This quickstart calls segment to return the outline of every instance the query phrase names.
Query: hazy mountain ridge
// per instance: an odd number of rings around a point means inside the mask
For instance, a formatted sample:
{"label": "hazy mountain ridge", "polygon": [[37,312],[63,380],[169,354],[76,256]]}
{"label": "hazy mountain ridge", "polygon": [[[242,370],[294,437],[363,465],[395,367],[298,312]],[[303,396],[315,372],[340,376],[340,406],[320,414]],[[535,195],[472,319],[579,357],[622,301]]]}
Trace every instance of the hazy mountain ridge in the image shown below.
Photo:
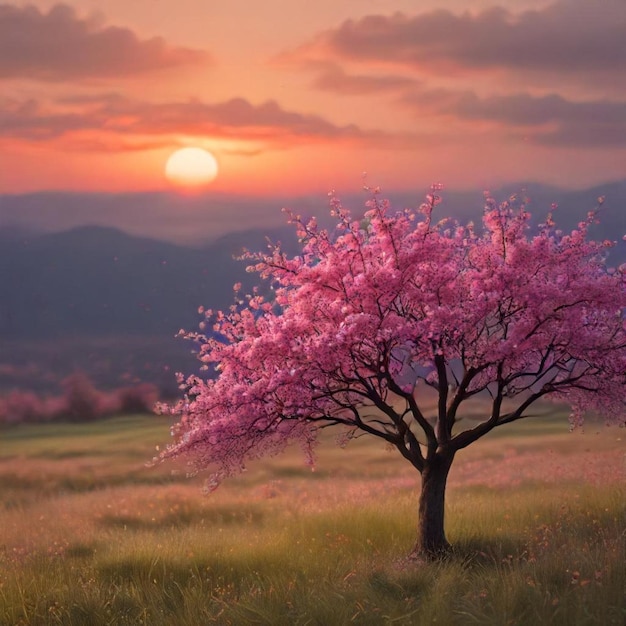
{"label": "hazy mountain ridge", "polygon": [[[328,195],[322,193],[312,196],[260,198],[210,193],[189,197],[167,193],[145,192],[130,193],[62,192],[39,192],[26,194],[0,194],[0,245],[11,235],[32,235],[66,231],[87,225],[118,228],[129,235],[197,246],[205,246],[223,236],[236,236],[240,231],[280,229],[286,222],[280,208],[286,207],[305,216],[315,215],[322,224],[328,224]],[[607,209],[604,219],[613,222],[626,206],[626,179],[602,184],[580,191],[569,191],[538,183],[514,183],[492,190],[496,200],[502,201],[513,193],[528,195],[531,201],[531,211],[542,216],[555,201],[561,206],[557,219],[576,224],[570,217],[575,215],[579,219],[595,206],[598,196],[605,196]],[[445,187],[443,193],[444,203],[441,208],[442,217],[451,214],[465,221],[469,219],[480,220],[483,203],[483,189],[468,191]],[[389,197],[394,208],[417,207],[423,200],[429,188],[416,185],[415,190],[396,192],[382,188],[382,197]],[[355,212],[360,212],[369,196],[366,191],[347,193],[339,191],[337,195],[346,207]]]}
{"label": "hazy mountain ridge", "polygon": [[[26,388],[48,393],[54,392],[63,378],[75,371],[84,371],[99,385],[110,387],[143,381],[154,382],[171,392],[175,387],[174,371],[194,372],[199,364],[191,354],[193,345],[174,337],[179,329],[196,330],[200,319],[197,307],[227,308],[233,301],[233,284],[240,281],[247,286],[258,283],[259,278],[246,272],[246,262],[233,259],[244,249],[261,250],[266,246],[265,232],[247,231],[225,236],[204,247],[192,248],[150,239],[134,237],[114,228],[86,226],[54,234],[35,235],[21,231],[0,231],[0,389]],[[295,244],[293,229],[287,227],[267,232],[273,239]]]}
{"label": "hazy mountain ridge", "polygon": [[[249,286],[258,281],[258,277],[245,273],[246,263],[232,259],[243,249],[264,250],[267,237],[289,243],[294,252],[295,236],[293,226],[231,232],[204,246],[190,247],[155,239],[130,235],[112,227],[82,226],[61,232],[36,235],[17,227],[0,229],[0,338],[51,338],[82,334],[129,334],[156,335],[196,326],[198,305],[223,309],[232,303],[232,285],[237,281]],[[626,255],[621,237],[626,231],[626,180],[579,192],[565,192],[539,185],[527,185],[526,192],[531,198],[530,209],[540,221],[554,201],[560,204],[554,218],[564,230],[570,229],[595,206],[600,195],[606,198],[600,217],[601,223],[593,227],[594,238],[619,240],[612,254],[611,262],[623,261]],[[438,210],[442,216],[453,215],[463,221],[481,219],[482,193],[444,193],[444,201]],[[409,194],[402,194],[392,202],[397,209],[416,202]],[[513,185],[494,194],[498,200],[520,190],[523,185]],[[362,210],[364,197],[360,196],[345,201],[353,211]]]}
{"label": "hazy mountain ridge", "polygon": [[[221,238],[209,246],[192,248],[145,238],[138,238],[109,227],[80,227],[66,232],[6,240],[0,251],[0,290],[3,295],[0,305],[0,337],[59,337],[69,334],[147,334],[170,333],[183,326],[196,325],[198,306],[227,307],[232,301],[232,285],[236,282],[250,283],[252,278],[245,270],[246,263],[233,259],[245,246],[254,249],[263,247],[264,236],[259,230]],[[273,235],[279,238],[284,232],[274,230]]]}

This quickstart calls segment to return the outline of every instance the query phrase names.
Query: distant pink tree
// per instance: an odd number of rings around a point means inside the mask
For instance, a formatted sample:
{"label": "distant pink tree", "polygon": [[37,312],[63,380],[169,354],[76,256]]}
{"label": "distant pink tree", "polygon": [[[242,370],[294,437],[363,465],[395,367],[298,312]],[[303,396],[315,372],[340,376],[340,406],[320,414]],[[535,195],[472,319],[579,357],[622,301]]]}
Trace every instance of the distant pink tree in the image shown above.
{"label": "distant pink tree", "polygon": [[24,391],[14,390],[0,398],[0,423],[15,423],[39,421],[42,419],[42,415],[46,415],[44,407],[46,403],[34,393],[29,391]]}
{"label": "distant pink tree", "polygon": [[102,416],[105,399],[103,394],[96,388],[91,380],[84,372],[78,371],[63,380],[62,385],[64,391],[65,411],[64,410],[65,417],[71,421],[92,421]]}
{"label": "distant pink tree", "polygon": [[[206,368],[216,367],[217,377],[180,379],[187,395],[169,411],[180,415],[174,441],[161,458],[189,455],[197,470],[213,468],[209,488],[242,469],[248,459],[279,453],[292,441],[300,442],[311,460],[319,429],[333,424],[344,429],[347,439],[363,432],[386,441],[422,475],[416,543],[411,554],[417,558],[434,558],[450,548],[444,530],[444,503],[447,478],[456,454],[496,428],[527,417],[530,407],[544,397],[571,405],[573,424],[580,424],[588,410],[601,412],[609,422],[624,422],[626,370],[626,267],[607,269],[604,259],[612,243],[590,241],[587,230],[596,219],[595,211],[567,235],[555,229],[551,214],[532,236],[527,209],[512,199],[500,205],[487,198],[481,231],[447,220],[433,221],[433,210],[440,200],[435,187],[420,209],[394,213],[375,189],[363,219],[355,221],[335,198],[330,202],[338,223],[335,235],[291,215],[302,243],[302,253],[290,259],[277,245],[264,255],[251,255],[255,270],[272,283],[276,295],[268,302],[255,292],[226,313],[205,311],[207,332],[187,335],[202,343],[199,357]],[[479,394],[490,400],[483,419],[461,419],[466,402]],[[434,391],[438,407],[428,415],[424,398]]]}
{"label": "distant pink tree", "polygon": [[117,411],[125,414],[134,413],[151,413],[158,400],[159,392],[155,384],[147,383],[140,383],[135,385],[123,387],[117,390],[115,394],[117,402]]}

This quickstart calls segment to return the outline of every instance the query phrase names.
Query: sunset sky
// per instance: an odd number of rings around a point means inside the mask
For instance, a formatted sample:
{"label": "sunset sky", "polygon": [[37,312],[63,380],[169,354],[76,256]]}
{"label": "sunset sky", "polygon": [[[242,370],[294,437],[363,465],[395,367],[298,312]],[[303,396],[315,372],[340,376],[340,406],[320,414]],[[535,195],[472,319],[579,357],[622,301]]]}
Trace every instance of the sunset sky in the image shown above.
{"label": "sunset sky", "polygon": [[585,1],[491,0],[468,2],[460,0],[267,0],[259,5],[248,0],[75,0],[69,4],[34,0],[0,4],[0,89],[1,193],[47,190],[135,191],[168,189],[163,173],[166,158],[179,146],[201,146],[214,152],[221,168],[212,188],[221,192],[264,195],[359,187],[364,170],[375,184],[404,189],[438,180],[469,188],[523,179],[576,187],[626,177],[626,3],[622,0]]}

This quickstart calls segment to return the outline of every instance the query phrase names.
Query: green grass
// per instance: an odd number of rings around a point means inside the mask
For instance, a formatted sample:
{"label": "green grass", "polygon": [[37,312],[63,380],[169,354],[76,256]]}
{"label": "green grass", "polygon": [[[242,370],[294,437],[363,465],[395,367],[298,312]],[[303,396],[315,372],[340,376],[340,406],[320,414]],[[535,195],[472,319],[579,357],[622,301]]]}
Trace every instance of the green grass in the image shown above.
{"label": "green grass", "polygon": [[134,416],[90,424],[26,425],[0,431],[0,625],[135,625],[264,624],[268,625],[399,624],[589,625],[626,623],[626,507],[624,430],[589,427],[586,434],[570,433],[562,416],[511,426],[460,453],[450,477],[446,532],[456,548],[446,561],[415,566],[404,559],[413,544],[419,478],[406,463],[375,441],[359,440],[345,450],[322,444],[317,472],[311,473],[296,451],[253,465],[248,472],[227,482],[208,498],[200,495],[201,478],[185,479],[183,466],[147,468],[144,463],[168,440],[168,422],[161,418]]}

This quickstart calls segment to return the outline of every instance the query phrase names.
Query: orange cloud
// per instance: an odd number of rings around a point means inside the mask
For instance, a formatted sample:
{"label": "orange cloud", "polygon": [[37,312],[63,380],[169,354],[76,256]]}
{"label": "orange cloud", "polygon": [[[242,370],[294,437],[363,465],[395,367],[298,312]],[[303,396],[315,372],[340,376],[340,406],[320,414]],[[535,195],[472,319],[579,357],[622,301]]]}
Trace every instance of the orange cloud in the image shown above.
{"label": "orange cloud", "polygon": [[[183,136],[236,142],[226,152],[253,157],[266,150],[282,150],[307,145],[329,143],[402,150],[412,149],[433,141],[454,141],[446,129],[445,117],[467,124],[467,136],[471,134],[475,121],[488,122],[495,133],[524,140],[535,145],[620,148],[625,146],[626,128],[626,101],[604,99],[572,100],[555,93],[543,96],[534,96],[527,93],[481,96],[470,90],[431,88],[414,81],[406,82],[411,88],[401,88],[402,83],[390,81],[387,92],[394,94],[394,102],[421,120],[432,118],[436,121],[429,134],[413,132],[402,133],[362,128],[356,124],[338,125],[320,116],[286,110],[274,101],[254,104],[243,98],[234,98],[223,102],[207,103],[197,100],[157,103],[134,100],[118,94],[70,97],[51,103],[34,100],[0,100],[0,138],[54,145],[65,150],[84,152],[125,152],[147,150],[170,146]],[[371,91],[379,81],[358,76],[353,84],[346,73],[338,71],[337,80],[348,77],[346,94],[385,93],[382,89]]]}
{"label": "orange cloud", "polygon": [[410,134],[396,134],[375,130],[365,130],[356,125],[336,125],[320,116],[288,111],[272,100],[256,105],[240,97],[217,103],[206,103],[196,100],[181,102],[152,103],[133,100],[117,94],[71,97],[48,105],[32,100],[24,102],[10,101],[0,102],[0,137],[42,142],[63,139],[65,148],[85,149],[128,150],[141,143],[146,136],[160,141],[183,135],[215,139],[230,139],[256,142],[265,149],[286,149],[302,145],[327,141],[335,141],[402,148],[415,145],[417,138]]}
{"label": "orange cloud", "polygon": [[46,13],[33,6],[20,7],[2,3],[0,7],[0,78],[27,78],[44,81],[66,81],[87,78],[115,78],[184,65],[209,62],[209,56],[206,52],[168,45],[162,38],[141,39],[130,29],[113,26],[103,26],[98,20],[79,17],[74,9],[67,5],[57,4]]}

